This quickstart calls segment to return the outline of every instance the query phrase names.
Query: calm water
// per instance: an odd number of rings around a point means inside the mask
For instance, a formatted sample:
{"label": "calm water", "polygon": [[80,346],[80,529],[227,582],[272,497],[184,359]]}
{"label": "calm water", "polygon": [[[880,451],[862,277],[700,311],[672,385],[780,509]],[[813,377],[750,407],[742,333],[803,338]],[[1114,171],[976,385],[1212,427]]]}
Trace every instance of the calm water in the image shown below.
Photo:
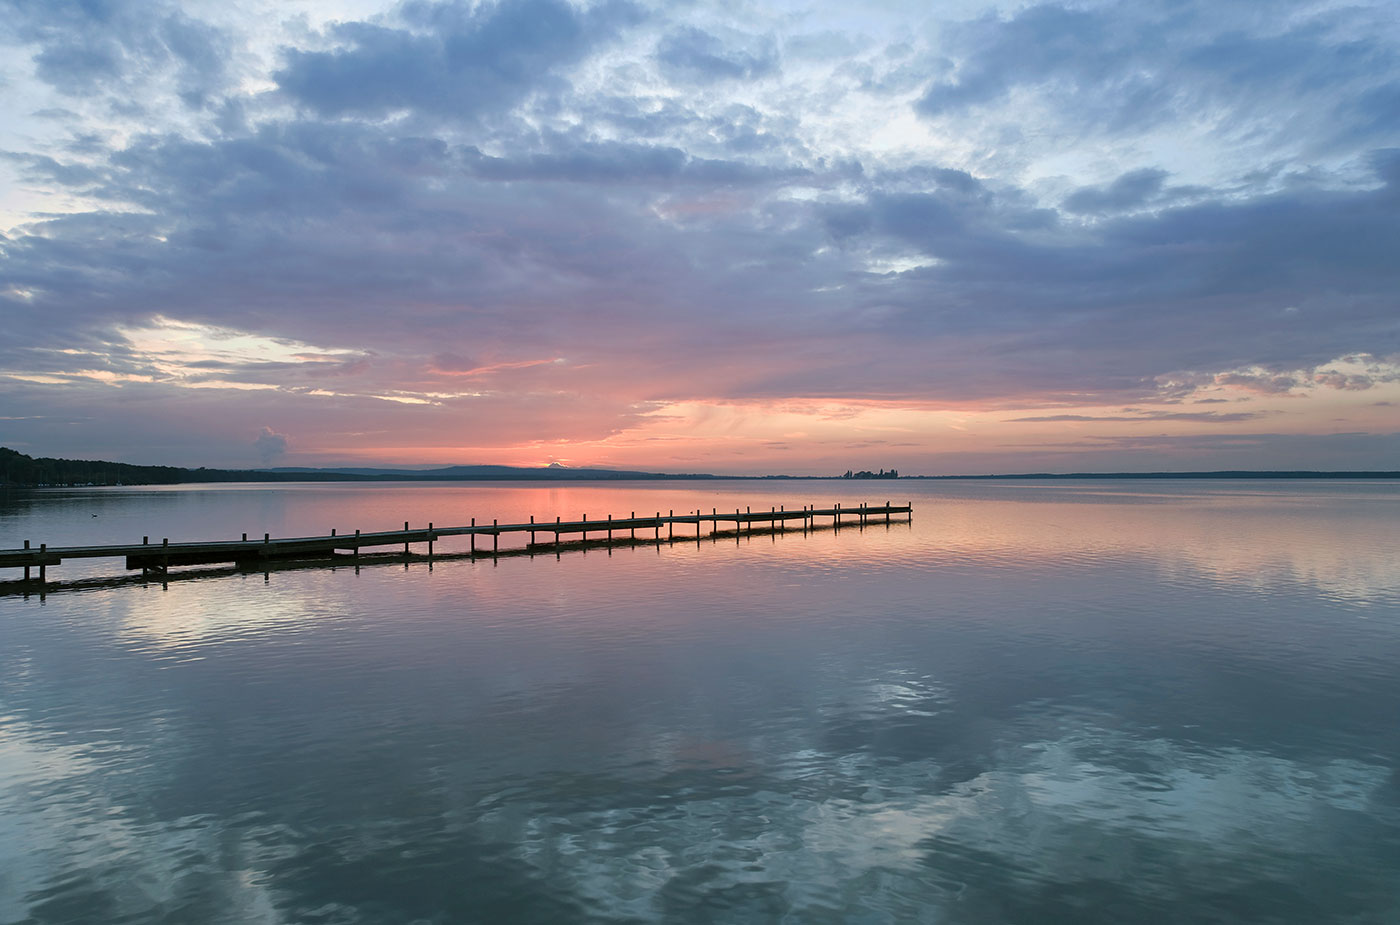
{"label": "calm water", "polygon": [[[1400,906],[1400,485],[1323,483],[739,483],[521,487],[492,485],[300,486],[53,492],[0,499],[0,545],[297,534],[424,524],[810,503],[914,500],[913,524],[486,560],[289,571],[0,598],[0,923],[815,922],[1057,923],[1198,922],[1396,923]],[[113,572],[113,564],[63,564],[51,579]]]}

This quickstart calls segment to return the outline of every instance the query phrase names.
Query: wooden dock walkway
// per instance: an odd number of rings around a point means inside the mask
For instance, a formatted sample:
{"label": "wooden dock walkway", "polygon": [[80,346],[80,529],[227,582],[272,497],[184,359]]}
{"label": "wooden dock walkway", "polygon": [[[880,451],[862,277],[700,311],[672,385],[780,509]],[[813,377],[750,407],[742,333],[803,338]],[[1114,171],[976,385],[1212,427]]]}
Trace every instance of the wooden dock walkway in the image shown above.
{"label": "wooden dock walkway", "polygon": [[[140,544],[50,547],[45,543],[35,547],[26,539],[23,548],[0,550],[0,568],[24,569],[22,583],[47,583],[47,568],[71,559],[124,558],[127,570],[141,569],[143,574],[165,574],[172,566],[224,564],[255,568],[264,562],[335,557],[358,557],[362,549],[402,545],[406,556],[413,544],[426,545],[428,558],[433,556],[435,542],[445,537],[469,536],[471,555],[499,555],[502,534],[529,534],[529,547],[558,547],[562,537],[578,535],[587,543],[589,534],[604,535],[609,542],[624,532],[628,541],[635,540],[637,531],[651,529],[659,542],[663,526],[672,541],[676,525],[694,525],[696,541],[703,537],[706,523],[712,536],[720,531],[720,524],[733,524],[735,532],[760,526],[776,530],[786,529],[792,521],[801,521],[803,530],[816,526],[819,518],[829,518],[837,529],[844,523],[891,522],[891,515],[903,514],[912,519],[912,503],[894,506],[888,502],[878,506],[861,504],[854,508],[837,505],[824,509],[805,506],[799,509],[771,508],[769,512],[745,510],[677,515],[672,511],[665,515],[616,517],[609,515],[603,519],[537,521],[509,524],[472,522],[467,526],[411,528],[408,522],[399,530],[303,537],[249,539],[246,533],[238,540],[172,543],[167,539],[152,544],[146,536]],[[491,550],[477,550],[477,537],[491,537]],[[539,534],[552,537],[552,542],[539,543]]]}

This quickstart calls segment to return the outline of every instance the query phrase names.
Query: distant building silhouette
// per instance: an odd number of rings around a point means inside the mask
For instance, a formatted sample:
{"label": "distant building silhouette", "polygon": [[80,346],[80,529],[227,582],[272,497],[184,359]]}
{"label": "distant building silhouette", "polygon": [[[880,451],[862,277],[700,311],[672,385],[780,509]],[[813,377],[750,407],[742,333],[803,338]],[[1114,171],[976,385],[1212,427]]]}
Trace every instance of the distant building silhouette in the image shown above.
{"label": "distant building silhouette", "polygon": [[887,471],[882,468],[877,472],[872,472],[868,470],[863,470],[856,472],[848,469],[840,478],[851,479],[893,479],[899,477],[897,470],[891,469]]}

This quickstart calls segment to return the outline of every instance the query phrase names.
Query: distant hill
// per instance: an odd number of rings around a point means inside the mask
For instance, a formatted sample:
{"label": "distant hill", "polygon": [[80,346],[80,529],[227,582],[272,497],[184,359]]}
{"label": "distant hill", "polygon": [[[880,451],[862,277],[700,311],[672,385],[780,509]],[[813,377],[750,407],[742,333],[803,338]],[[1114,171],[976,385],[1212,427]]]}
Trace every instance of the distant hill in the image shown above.
{"label": "distant hill", "polygon": [[554,465],[543,467],[517,467],[497,465],[460,465],[431,469],[339,468],[281,467],[263,471],[280,475],[344,475],[363,478],[400,480],[542,480],[549,481],[639,479],[710,479],[718,476],[695,473],[681,475],[640,471],[593,468],[571,468]]}
{"label": "distant hill", "polygon": [[476,466],[455,466],[432,469],[322,468],[287,467],[255,470],[193,469],[164,466],[142,466],[114,462],[33,457],[0,446],[0,486],[15,487],[136,485],[246,481],[284,482],[293,481],[504,480],[536,480],[559,481],[641,479],[708,479],[717,477],[704,474],[677,475],[636,471],[553,466],[534,468],[486,465]]}

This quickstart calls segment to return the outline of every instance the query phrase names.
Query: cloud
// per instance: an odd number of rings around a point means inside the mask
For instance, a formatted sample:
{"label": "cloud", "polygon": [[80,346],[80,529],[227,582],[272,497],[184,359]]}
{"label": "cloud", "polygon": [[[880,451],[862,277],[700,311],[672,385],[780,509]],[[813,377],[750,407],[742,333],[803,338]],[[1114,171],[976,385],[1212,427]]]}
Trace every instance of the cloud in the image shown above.
{"label": "cloud", "polygon": [[322,52],[289,47],[284,51],[284,66],[273,75],[283,93],[322,116],[364,115],[381,116],[404,110],[457,118],[474,118],[508,110],[534,89],[548,86],[560,67],[575,63],[600,43],[641,16],[635,6],[616,0],[580,10],[561,0],[515,0],[479,5],[460,2],[405,4],[402,24],[339,23],[328,34],[339,46]]}
{"label": "cloud", "polygon": [[267,426],[263,426],[258,435],[253,442],[264,465],[268,465],[285,454],[290,440],[286,435],[277,433]]}
{"label": "cloud", "polygon": [[1066,414],[1022,417],[1010,419],[1012,423],[1076,422],[1111,422],[1184,421],[1206,423],[1235,423],[1260,417],[1260,413],[1252,412],[1220,413],[1213,412],[1144,412],[1136,414],[1120,415],[1106,414],[1102,415]]}
{"label": "cloud", "polygon": [[1313,375],[1313,381],[1334,389],[1353,391],[1363,391],[1374,387],[1377,382],[1370,376],[1359,374],[1348,374],[1330,370],[1323,370]]}
{"label": "cloud", "polygon": [[[1283,137],[1305,125],[1324,143],[1355,142],[1355,132],[1374,130],[1394,102],[1391,80],[1398,58],[1393,44],[1383,38],[1384,4],[1357,8],[1349,18],[1323,3],[1284,2],[1265,8],[1191,1],[1166,5],[1113,2],[1086,8],[1047,2],[1025,7],[1006,17],[992,13],[944,27],[942,47],[954,64],[951,73],[930,82],[914,108],[923,115],[937,118],[961,116],[974,109],[990,111],[1016,97],[1054,115],[1060,128],[1123,133],[1188,121],[1205,112],[1212,131],[1251,137],[1250,143]],[[1331,124],[1324,127],[1313,107],[1324,107]],[[1291,108],[1291,118],[1274,116]]]}
{"label": "cloud", "polygon": [[122,0],[52,4],[5,0],[0,3],[0,40],[32,47],[34,75],[66,96],[112,95],[129,101],[134,88],[156,81],[169,83],[186,106],[199,109],[228,88],[232,78],[229,67],[233,55],[231,41],[223,29],[188,15],[175,2]]}
{"label": "cloud", "polygon": [[1235,373],[1220,373],[1213,378],[1216,384],[1263,394],[1282,394],[1290,392],[1300,384],[1294,376],[1282,375]]}
{"label": "cloud", "polygon": [[1156,198],[1161,192],[1167,173],[1161,169],[1144,168],[1123,174],[1107,187],[1081,187],[1064,200],[1063,208],[1069,212],[1094,214],[1127,211],[1146,204]]}
{"label": "cloud", "polygon": [[679,82],[710,83],[723,80],[751,80],[772,75],[779,70],[778,52],[771,39],[731,34],[727,40],[693,27],[687,27],[668,34],[657,48],[656,57],[663,74]]}

